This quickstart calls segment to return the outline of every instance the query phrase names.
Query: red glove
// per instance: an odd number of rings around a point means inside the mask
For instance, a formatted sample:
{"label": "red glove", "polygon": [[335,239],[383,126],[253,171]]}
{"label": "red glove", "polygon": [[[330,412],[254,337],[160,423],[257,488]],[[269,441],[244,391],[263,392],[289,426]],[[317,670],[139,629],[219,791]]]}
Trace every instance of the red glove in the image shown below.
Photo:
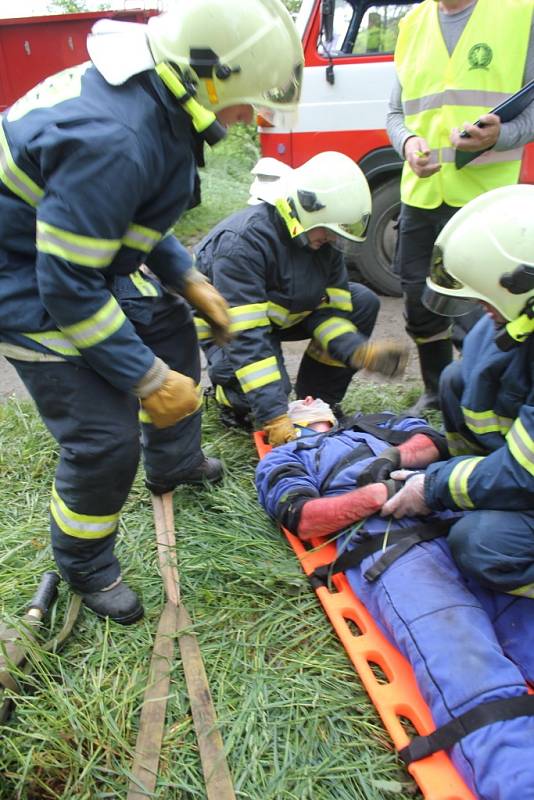
{"label": "red glove", "polygon": [[304,503],[302,507],[297,533],[301,539],[306,540],[316,536],[324,536],[338,531],[351,524],[367,517],[378,511],[387,500],[389,492],[385,483],[373,483],[342,495],[329,497],[315,498]]}
{"label": "red glove", "polygon": [[440,453],[434,441],[428,436],[422,433],[416,433],[398,447],[400,454],[400,464],[401,468],[418,469],[423,468],[440,459]]}
{"label": "red glove", "polygon": [[421,433],[417,433],[398,446],[385,448],[358,476],[358,485],[363,486],[388,479],[393,471],[400,468],[423,468],[438,460],[440,456],[439,450],[430,437]]}

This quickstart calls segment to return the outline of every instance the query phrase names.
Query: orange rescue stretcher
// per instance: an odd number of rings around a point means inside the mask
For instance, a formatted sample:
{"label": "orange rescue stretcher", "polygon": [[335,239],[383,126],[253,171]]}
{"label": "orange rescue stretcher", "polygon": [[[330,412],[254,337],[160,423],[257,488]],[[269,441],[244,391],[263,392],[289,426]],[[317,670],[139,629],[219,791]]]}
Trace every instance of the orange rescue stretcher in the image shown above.
{"label": "orange rescue stretcher", "polygon": [[[362,603],[355,594],[343,573],[332,575],[333,592],[323,585],[314,590],[383,722],[398,751],[410,743],[410,738],[402,724],[406,719],[420,735],[428,735],[436,729],[429,709],[418,689],[413,671],[408,661],[384,636]],[[476,800],[445,752],[440,752],[411,763],[407,768],[427,800]],[[300,539],[281,527],[307,576],[319,567],[333,562],[337,556],[335,545],[323,537],[312,538],[308,544],[314,549],[308,551]],[[260,459],[272,448],[265,441],[264,432],[255,432],[254,439]],[[378,679],[372,670],[376,664],[387,680],[387,684]]]}

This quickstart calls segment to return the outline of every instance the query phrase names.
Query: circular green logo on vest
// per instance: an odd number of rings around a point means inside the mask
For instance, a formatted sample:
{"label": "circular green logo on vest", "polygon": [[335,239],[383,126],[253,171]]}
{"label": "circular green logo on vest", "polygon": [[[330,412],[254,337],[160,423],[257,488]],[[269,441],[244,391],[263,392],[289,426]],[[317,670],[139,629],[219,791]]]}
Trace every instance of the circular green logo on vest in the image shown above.
{"label": "circular green logo on vest", "polygon": [[485,43],[478,43],[471,48],[468,54],[468,61],[470,66],[470,70],[477,69],[487,69],[493,58],[493,52],[490,46]]}

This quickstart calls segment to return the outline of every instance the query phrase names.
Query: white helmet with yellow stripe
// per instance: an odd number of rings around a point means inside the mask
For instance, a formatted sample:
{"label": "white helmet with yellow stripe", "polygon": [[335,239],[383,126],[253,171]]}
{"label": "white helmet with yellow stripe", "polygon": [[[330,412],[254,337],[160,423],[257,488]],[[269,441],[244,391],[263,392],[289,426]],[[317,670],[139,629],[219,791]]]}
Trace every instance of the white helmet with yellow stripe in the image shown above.
{"label": "white helmet with yellow stripe", "polygon": [[197,101],[210,111],[216,112],[233,105],[245,104],[254,106],[258,112],[269,117],[275,112],[295,113],[299,101],[303,63],[303,53],[298,33],[289,13],[280,0],[181,0],[174,0],[171,11],[150,18],[147,25],[103,20],[96,23],[88,40],[88,51],[94,64],[108,82],[115,85],[122,83],[133,75],[166,62],[176,68],[181,79],[194,87]]}

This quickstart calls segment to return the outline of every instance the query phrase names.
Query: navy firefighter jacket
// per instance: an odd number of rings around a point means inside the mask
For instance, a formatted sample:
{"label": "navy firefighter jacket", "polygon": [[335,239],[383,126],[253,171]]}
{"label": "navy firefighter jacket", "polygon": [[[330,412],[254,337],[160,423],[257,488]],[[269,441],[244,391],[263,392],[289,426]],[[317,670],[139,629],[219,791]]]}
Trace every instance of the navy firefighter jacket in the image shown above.
{"label": "navy firefighter jacket", "polygon": [[[215,286],[230,305],[231,329],[235,337],[225,350],[233,371],[252,408],[256,419],[263,421],[287,412],[287,400],[273,344],[273,333],[280,333],[281,338],[311,339],[329,363],[347,367],[354,352],[365,340],[351,320],[352,304],[346,269],[341,254],[325,243],[317,252],[292,242],[286,226],[273,206],[262,203],[241,210],[219,223],[196,248],[197,267]],[[210,331],[198,320],[197,329],[201,343],[209,345]],[[299,324],[299,336],[292,337],[289,329]]]}
{"label": "navy firefighter jacket", "polygon": [[158,298],[162,286],[138,271],[143,262],[166,284],[180,291],[189,265],[184,259],[184,248],[168,232],[192,200],[196,175],[195,149],[197,144],[190,119],[152,70],[132,78],[121,86],[110,86],[89,62],[55,75],[37,86],[4,113],[0,127],[0,353],[23,360],[68,359],[92,368],[117,388],[129,392],[153,364],[154,354],[139,338],[116,297],[119,284],[123,298],[129,294]]}
{"label": "navy firefighter jacket", "polygon": [[452,415],[459,416],[462,422],[459,430],[447,430],[449,451],[456,457],[430,465],[426,470],[425,491],[427,505],[434,509],[485,509],[522,511],[534,509],[534,335],[530,335],[523,343],[506,352],[499,349],[495,341],[495,326],[489,315],[485,315],[468,334],[464,343],[461,371],[463,382],[462,394],[457,400],[457,406],[447,414],[447,397],[442,398],[446,418]]}

